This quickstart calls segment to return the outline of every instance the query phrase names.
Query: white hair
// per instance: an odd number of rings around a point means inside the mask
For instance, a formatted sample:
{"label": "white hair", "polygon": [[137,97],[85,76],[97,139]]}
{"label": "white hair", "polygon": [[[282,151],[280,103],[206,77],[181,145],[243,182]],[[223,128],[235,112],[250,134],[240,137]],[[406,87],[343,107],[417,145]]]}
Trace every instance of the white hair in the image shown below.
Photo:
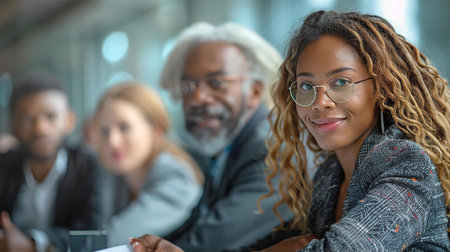
{"label": "white hair", "polygon": [[270,107],[273,105],[268,94],[271,86],[278,80],[278,69],[282,61],[280,54],[275,48],[255,32],[241,25],[229,22],[218,26],[214,26],[205,22],[200,22],[194,24],[183,31],[178,37],[165,63],[160,79],[160,86],[171,92],[173,98],[177,98],[177,83],[181,78],[187,56],[191,49],[201,43],[218,41],[223,42],[227,42],[237,46],[242,50],[248,62],[250,77],[254,80],[259,81],[264,85],[263,98],[263,102]]}

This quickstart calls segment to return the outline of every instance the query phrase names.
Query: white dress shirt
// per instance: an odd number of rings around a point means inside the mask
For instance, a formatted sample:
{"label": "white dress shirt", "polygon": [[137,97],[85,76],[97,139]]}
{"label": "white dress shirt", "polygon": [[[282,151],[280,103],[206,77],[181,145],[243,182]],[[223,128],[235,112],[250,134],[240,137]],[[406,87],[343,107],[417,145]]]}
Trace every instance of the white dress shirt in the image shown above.
{"label": "white dress shirt", "polygon": [[57,153],[57,158],[54,165],[43,181],[39,182],[35,180],[28,162],[25,162],[23,169],[25,178],[18,195],[17,202],[14,209],[12,218],[15,224],[23,230],[27,230],[35,241],[37,252],[45,251],[49,244],[49,239],[42,230],[49,228],[52,225],[54,213],[54,202],[57,194],[59,181],[66,173],[68,160],[67,153],[63,148]]}

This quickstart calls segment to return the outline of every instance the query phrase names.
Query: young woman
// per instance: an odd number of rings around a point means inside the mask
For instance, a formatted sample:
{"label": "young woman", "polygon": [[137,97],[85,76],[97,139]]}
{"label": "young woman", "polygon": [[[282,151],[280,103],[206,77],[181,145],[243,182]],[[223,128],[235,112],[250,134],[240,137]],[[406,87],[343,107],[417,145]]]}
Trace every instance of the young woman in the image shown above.
{"label": "young woman", "polygon": [[[405,249],[444,251],[450,250],[447,229],[446,207],[450,202],[450,100],[450,95],[447,83],[429,63],[428,59],[414,46],[398,35],[387,21],[377,16],[319,11],[311,14],[291,41],[286,59],[281,67],[281,78],[273,93],[276,108],[272,111],[272,134],[269,140],[269,153],[267,160],[272,170],[269,180],[279,173],[283,176],[281,204],[286,204],[292,209],[296,216],[289,226],[313,234],[299,238],[293,238],[272,248],[274,252],[288,245],[306,251],[399,251]],[[309,180],[305,142],[310,149],[325,160],[315,173],[313,181]]]}
{"label": "young woman", "polygon": [[109,246],[126,243],[129,235],[138,235],[147,232],[160,235],[167,235],[185,221],[190,215],[192,208],[196,205],[201,194],[202,177],[200,171],[188,154],[166,139],[166,135],[170,127],[169,117],[162,101],[156,93],[143,84],[133,82],[117,84],[108,90],[101,99],[96,112],[95,118],[98,135],[98,153],[103,166],[114,176],[106,177],[103,184],[105,195],[106,210],[110,210],[108,225],[106,229],[108,233],[108,242]]}
{"label": "young woman", "polygon": [[[430,64],[427,58],[414,46],[397,33],[387,21],[377,16],[354,13],[342,13],[319,11],[310,14],[291,40],[287,56],[281,67],[281,78],[273,93],[275,106],[270,115],[272,131],[268,140],[269,153],[267,159],[271,171],[268,176],[269,187],[274,187],[270,181],[276,176],[283,176],[280,184],[281,198],[276,207],[286,203],[295,214],[295,218],[289,222],[289,228],[297,230],[302,236],[296,236],[282,241],[263,251],[394,251],[409,250],[450,251],[447,231],[448,211],[450,200],[450,92],[446,82]],[[142,247],[153,248],[157,251],[177,251],[176,247],[156,237],[145,236],[131,241],[136,251],[143,251]],[[316,154],[316,162],[322,161],[312,180],[308,172],[306,151],[308,148]]]}

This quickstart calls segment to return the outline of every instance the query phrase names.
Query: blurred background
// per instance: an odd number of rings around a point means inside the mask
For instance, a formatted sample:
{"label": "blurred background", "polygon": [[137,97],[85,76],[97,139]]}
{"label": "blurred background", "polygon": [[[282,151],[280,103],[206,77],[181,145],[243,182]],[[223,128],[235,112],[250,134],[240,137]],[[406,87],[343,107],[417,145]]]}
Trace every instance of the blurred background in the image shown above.
{"label": "blurred background", "polygon": [[172,116],[175,132],[183,127],[183,122],[180,105],[173,102],[167,93],[158,87],[158,80],[166,55],[170,50],[176,36],[182,29],[197,21],[206,21],[216,24],[229,21],[240,23],[256,31],[268,40],[284,55],[286,46],[291,30],[298,26],[306,15],[312,11],[320,9],[343,11],[359,11],[382,16],[392,23],[398,32],[403,35],[427,55],[446,79],[450,76],[450,0],[379,0],[375,1],[363,0],[0,0],[0,133],[9,130],[8,110],[7,105],[14,81],[18,77],[38,68],[52,71],[66,82],[72,106],[79,120],[73,136],[80,136],[83,121],[92,114],[99,97],[107,87],[119,81],[136,79],[144,82],[160,92]]}

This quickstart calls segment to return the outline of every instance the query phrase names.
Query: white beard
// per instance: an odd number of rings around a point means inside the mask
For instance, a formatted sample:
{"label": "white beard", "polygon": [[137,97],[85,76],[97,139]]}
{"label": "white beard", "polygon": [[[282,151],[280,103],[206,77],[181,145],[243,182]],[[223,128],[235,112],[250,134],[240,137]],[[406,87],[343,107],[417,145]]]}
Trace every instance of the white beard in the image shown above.
{"label": "white beard", "polygon": [[[186,144],[187,148],[191,149],[204,156],[211,157],[215,156],[229,145],[240,132],[248,120],[247,108],[243,105],[246,103],[245,97],[242,101],[238,116],[237,114],[237,119],[234,124],[230,125],[222,125],[222,128],[218,134],[216,135],[206,129],[200,131],[200,134],[194,134],[185,128],[182,134],[182,138]],[[221,115],[225,118],[221,123],[231,120],[231,111],[226,110],[224,106],[220,107],[209,107],[205,108],[209,115]]]}
{"label": "white beard", "polygon": [[183,138],[188,148],[193,150],[197,152],[202,155],[210,157],[214,156],[226,147],[230,142],[232,140],[229,135],[228,130],[224,129],[216,136],[212,136],[209,134],[205,134],[201,136],[197,136],[193,135],[189,132],[185,132]]}
{"label": "white beard", "polygon": [[233,129],[231,133],[229,128],[222,128],[218,135],[215,136],[211,134],[211,132],[205,130],[201,136],[192,134],[192,133],[185,129],[183,130],[182,137],[187,147],[202,155],[209,157],[213,157],[223,150],[228,145],[233,141],[236,136],[240,133],[242,129],[248,121],[248,114],[247,116],[245,108],[242,108],[242,111],[239,117],[237,124]]}

